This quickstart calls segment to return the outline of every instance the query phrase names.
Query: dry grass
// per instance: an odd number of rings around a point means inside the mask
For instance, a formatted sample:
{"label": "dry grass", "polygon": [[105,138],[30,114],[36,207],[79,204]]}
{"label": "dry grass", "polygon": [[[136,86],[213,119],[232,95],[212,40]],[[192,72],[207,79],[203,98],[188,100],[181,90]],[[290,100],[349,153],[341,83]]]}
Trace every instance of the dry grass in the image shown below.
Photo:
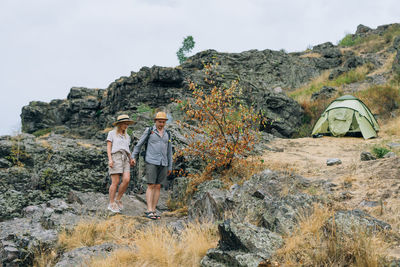
{"label": "dry grass", "polygon": [[394,110],[397,109],[400,103],[400,88],[397,86],[387,84],[385,85],[374,85],[365,90],[356,93],[355,96],[364,102],[374,114],[379,114],[381,118],[389,118]]}
{"label": "dry grass", "polygon": [[95,148],[97,147],[93,145],[88,143],[77,142],[78,145],[83,147],[86,148]]}
{"label": "dry grass", "polygon": [[385,135],[393,137],[396,136],[400,136],[400,116],[397,116],[397,117],[387,120],[383,123],[382,124],[381,128],[380,135]]}
{"label": "dry grass", "polygon": [[[50,145],[48,141],[43,139],[44,140],[39,140],[40,143],[42,147],[46,148],[47,150],[51,150],[53,149],[52,145]],[[48,135],[50,134],[49,132]]]}
{"label": "dry grass", "polygon": [[221,176],[221,180],[223,181],[226,188],[230,188],[234,184],[243,184],[243,182],[251,178],[255,174],[260,172],[266,168],[265,162],[259,157],[250,157],[246,159],[239,159],[235,161],[231,168],[223,172]]}
{"label": "dry grass", "polygon": [[364,229],[354,229],[352,233],[348,235],[338,234],[334,228],[332,232],[324,230],[327,220],[332,217],[334,213],[331,209],[324,207],[314,206],[314,212],[311,216],[304,215],[299,217],[299,225],[298,229],[285,239],[285,245],[275,253],[275,259],[284,266],[381,266],[387,261],[385,252],[389,246],[383,240],[383,236],[376,234],[370,234]]}
{"label": "dry grass", "polygon": [[304,54],[299,57],[301,58],[320,58],[321,56],[321,54],[313,52],[305,54]]}
{"label": "dry grass", "polygon": [[[186,206],[182,206],[182,207],[175,209],[172,211],[163,212],[163,216],[166,217],[175,217],[177,218],[186,216],[188,213],[188,207]],[[168,207],[168,204],[167,205]]]}
{"label": "dry grass", "polygon": [[78,224],[70,234],[68,231],[63,231],[59,234],[58,245],[63,248],[70,250],[78,247],[99,245],[105,242],[111,241],[118,244],[125,244],[127,241],[133,234],[136,230],[137,221],[133,218],[120,215],[116,215],[105,221],[83,221]]}
{"label": "dry grass", "polygon": [[274,171],[280,171],[286,173],[295,173],[300,171],[298,165],[297,167],[296,163],[290,163],[279,161],[274,161],[272,158],[269,162],[268,159],[265,163],[266,168],[267,168]]}
{"label": "dry grass", "polygon": [[57,253],[56,250],[52,249],[53,250],[38,249],[34,254],[35,256],[33,262],[33,267],[46,267],[55,265],[57,257]]}
{"label": "dry grass", "polygon": [[381,74],[391,70],[392,68],[393,63],[396,55],[396,53],[392,53],[391,55],[390,53],[384,64],[379,68],[369,74],[369,75],[373,76],[374,75]]}
{"label": "dry grass", "polygon": [[129,244],[129,248],[120,249],[113,252],[106,259],[102,258],[93,258],[89,266],[93,266],[100,267],[105,266],[109,267],[118,266],[199,266],[201,258],[205,256],[207,250],[217,245],[218,238],[216,232],[216,227],[211,224],[192,223],[187,225],[183,231],[179,234],[173,232],[164,225],[153,225],[137,232],[133,235]]}
{"label": "dry grass", "polygon": [[309,101],[312,94],[320,90],[324,86],[338,87],[340,89],[343,85],[361,81],[365,79],[367,74],[372,70],[373,66],[372,64],[364,64],[364,65],[348,71],[348,72],[344,73],[335,79],[333,80],[329,80],[330,71],[328,70],[324,72],[320,75],[307,84],[287,94],[298,102],[305,102]]}
{"label": "dry grass", "polygon": [[[72,232],[63,231],[59,236],[58,249],[63,249],[70,250],[84,246],[93,246],[108,242],[121,245],[122,247],[105,256],[98,257],[94,257],[85,262],[85,266],[105,266],[109,267],[118,266],[199,266],[200,261],[205,255],[208,249],[217,246],[218,238],[216,226],[210,223],[188,223],[179,234],[164,224],[138,225],[139,218],[117,215],[103,221],[84,221],[78,224]],[[54,258],[54,252],[49,257],[44,253],[40,253],[35,257],[36,266],[47,266]]]}
{"label": "dry grass", "polygon": [[[241,184],[245,181],[249,179],[252,175],[261,171],[266,168],[265,162],[259,157],[250,157],[246,159],[235,159],[232,163],[231,169],[219,170],[218,177],[223,183],[225,188],[227,189],[234,184]],[[190,174],[188,177],[190,180],[187,190],[187,195],[190,196],[197,190],[197,186],[202,183],[206,181],[214,179],[215,172],[206,170],[200,173],[196,174]]]}
{"label": "dry grass", "polygon": [[288,94],[288,95],[296,100],[296,101],[301,102],[309,99],[312,94],[313,93],[317,91],[323,86],[320,85],[324,83],[329,80],[328,79],[330,72],[329,70],[324,72],[319,76],[313,79],[307,84],[301,87],[296,89]]}

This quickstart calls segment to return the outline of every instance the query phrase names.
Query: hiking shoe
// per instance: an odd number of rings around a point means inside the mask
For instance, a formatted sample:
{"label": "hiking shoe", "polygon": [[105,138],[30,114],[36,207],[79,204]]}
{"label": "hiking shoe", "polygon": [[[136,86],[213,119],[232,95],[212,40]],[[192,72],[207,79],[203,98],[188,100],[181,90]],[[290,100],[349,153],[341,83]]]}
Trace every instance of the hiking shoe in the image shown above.
{"label": "hiking shoe", "polygon": [[114,202],[115,203],[110,203],[108,206],[108,210],[109,210],[114,213],[119,213],[120,211],[120,210],[117,204]]}
{"label": "hiking shoe", "polygon": [[120,211],[122,211],[124,207],[123,204],[121,200],[115,200],[116,203]]}

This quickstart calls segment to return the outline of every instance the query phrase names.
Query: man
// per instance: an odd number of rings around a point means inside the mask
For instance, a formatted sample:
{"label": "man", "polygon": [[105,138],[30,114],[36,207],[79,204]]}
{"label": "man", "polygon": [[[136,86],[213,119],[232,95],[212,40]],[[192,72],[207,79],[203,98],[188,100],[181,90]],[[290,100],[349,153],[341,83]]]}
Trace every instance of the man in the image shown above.
{"label": "man", "polygon": [[165,181],[167,177],[172,171],[172,146],[170,137],[165,128],[166,121],[168,120],[165,112],[158,112],[154,119],[155,125],[146,129],[139,140],[132,153],[132,157],[135,165],[142,146],[147,142],[147,147],[145,157],[145,166],[147,182],[148,185],[146,193],[147,209],[146,216],[151,219],[160,219],[160,216],[156,212],[156,207],[159,199],[161,186]]}

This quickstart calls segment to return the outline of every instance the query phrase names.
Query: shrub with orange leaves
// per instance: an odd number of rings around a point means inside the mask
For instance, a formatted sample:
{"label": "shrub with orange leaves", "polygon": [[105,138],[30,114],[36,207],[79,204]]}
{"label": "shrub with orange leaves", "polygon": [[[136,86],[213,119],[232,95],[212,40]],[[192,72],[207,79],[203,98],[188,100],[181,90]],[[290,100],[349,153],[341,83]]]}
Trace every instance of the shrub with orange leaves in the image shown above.
{"label": "shrub with orange leaves", "polygon": [[[186,114],[186,119],[197,123],[197,127],[195,131],[192,130],[190,135],[185,136],[189,139],[189,145],[177,152],[188,157],[200,157],[207,163],[206,172],[209,173],[215,170],[228,169],[231,167],[234,160],[248,155],[252,150],[258,137],[257,133],[260,125],[261,117],[254,109],[254,108],[243,103],[238,80],[233,80],[229,87],[220,82],[216,82],[219,78],[224,76],[218,74],[218,64],[205,64],[204,69],[206,86],[200,86],[193,81],[189,81],[189,87],[192,92],[191,98],[184,100],[175,100]],[[192,128],[187,123],[179,122],[182,127]]]}

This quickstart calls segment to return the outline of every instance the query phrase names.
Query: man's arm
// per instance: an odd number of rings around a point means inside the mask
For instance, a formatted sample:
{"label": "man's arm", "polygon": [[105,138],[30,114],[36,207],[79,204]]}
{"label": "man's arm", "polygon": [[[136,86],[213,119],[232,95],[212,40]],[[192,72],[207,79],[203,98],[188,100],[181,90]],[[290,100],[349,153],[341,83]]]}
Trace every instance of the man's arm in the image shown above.
{"label": "man's arm", "polygon": [[172,142],[171,137],[169,131],[168,133],[168,138],[169,138],[168,142],[168,146],[167,150],[168,149],[167,153],[168,161],[168,174],[170,174],[172,170],[172,160],[173,162],[172,155]]}
{"label": "man's arm", "polygon": [[149,126],[144,132],[140,138],[138,142],[135,146],[132,153],[132,159],[135,160],[137,159],[140,152],[142,146],[146,140],[148,133],[151,129]]}

